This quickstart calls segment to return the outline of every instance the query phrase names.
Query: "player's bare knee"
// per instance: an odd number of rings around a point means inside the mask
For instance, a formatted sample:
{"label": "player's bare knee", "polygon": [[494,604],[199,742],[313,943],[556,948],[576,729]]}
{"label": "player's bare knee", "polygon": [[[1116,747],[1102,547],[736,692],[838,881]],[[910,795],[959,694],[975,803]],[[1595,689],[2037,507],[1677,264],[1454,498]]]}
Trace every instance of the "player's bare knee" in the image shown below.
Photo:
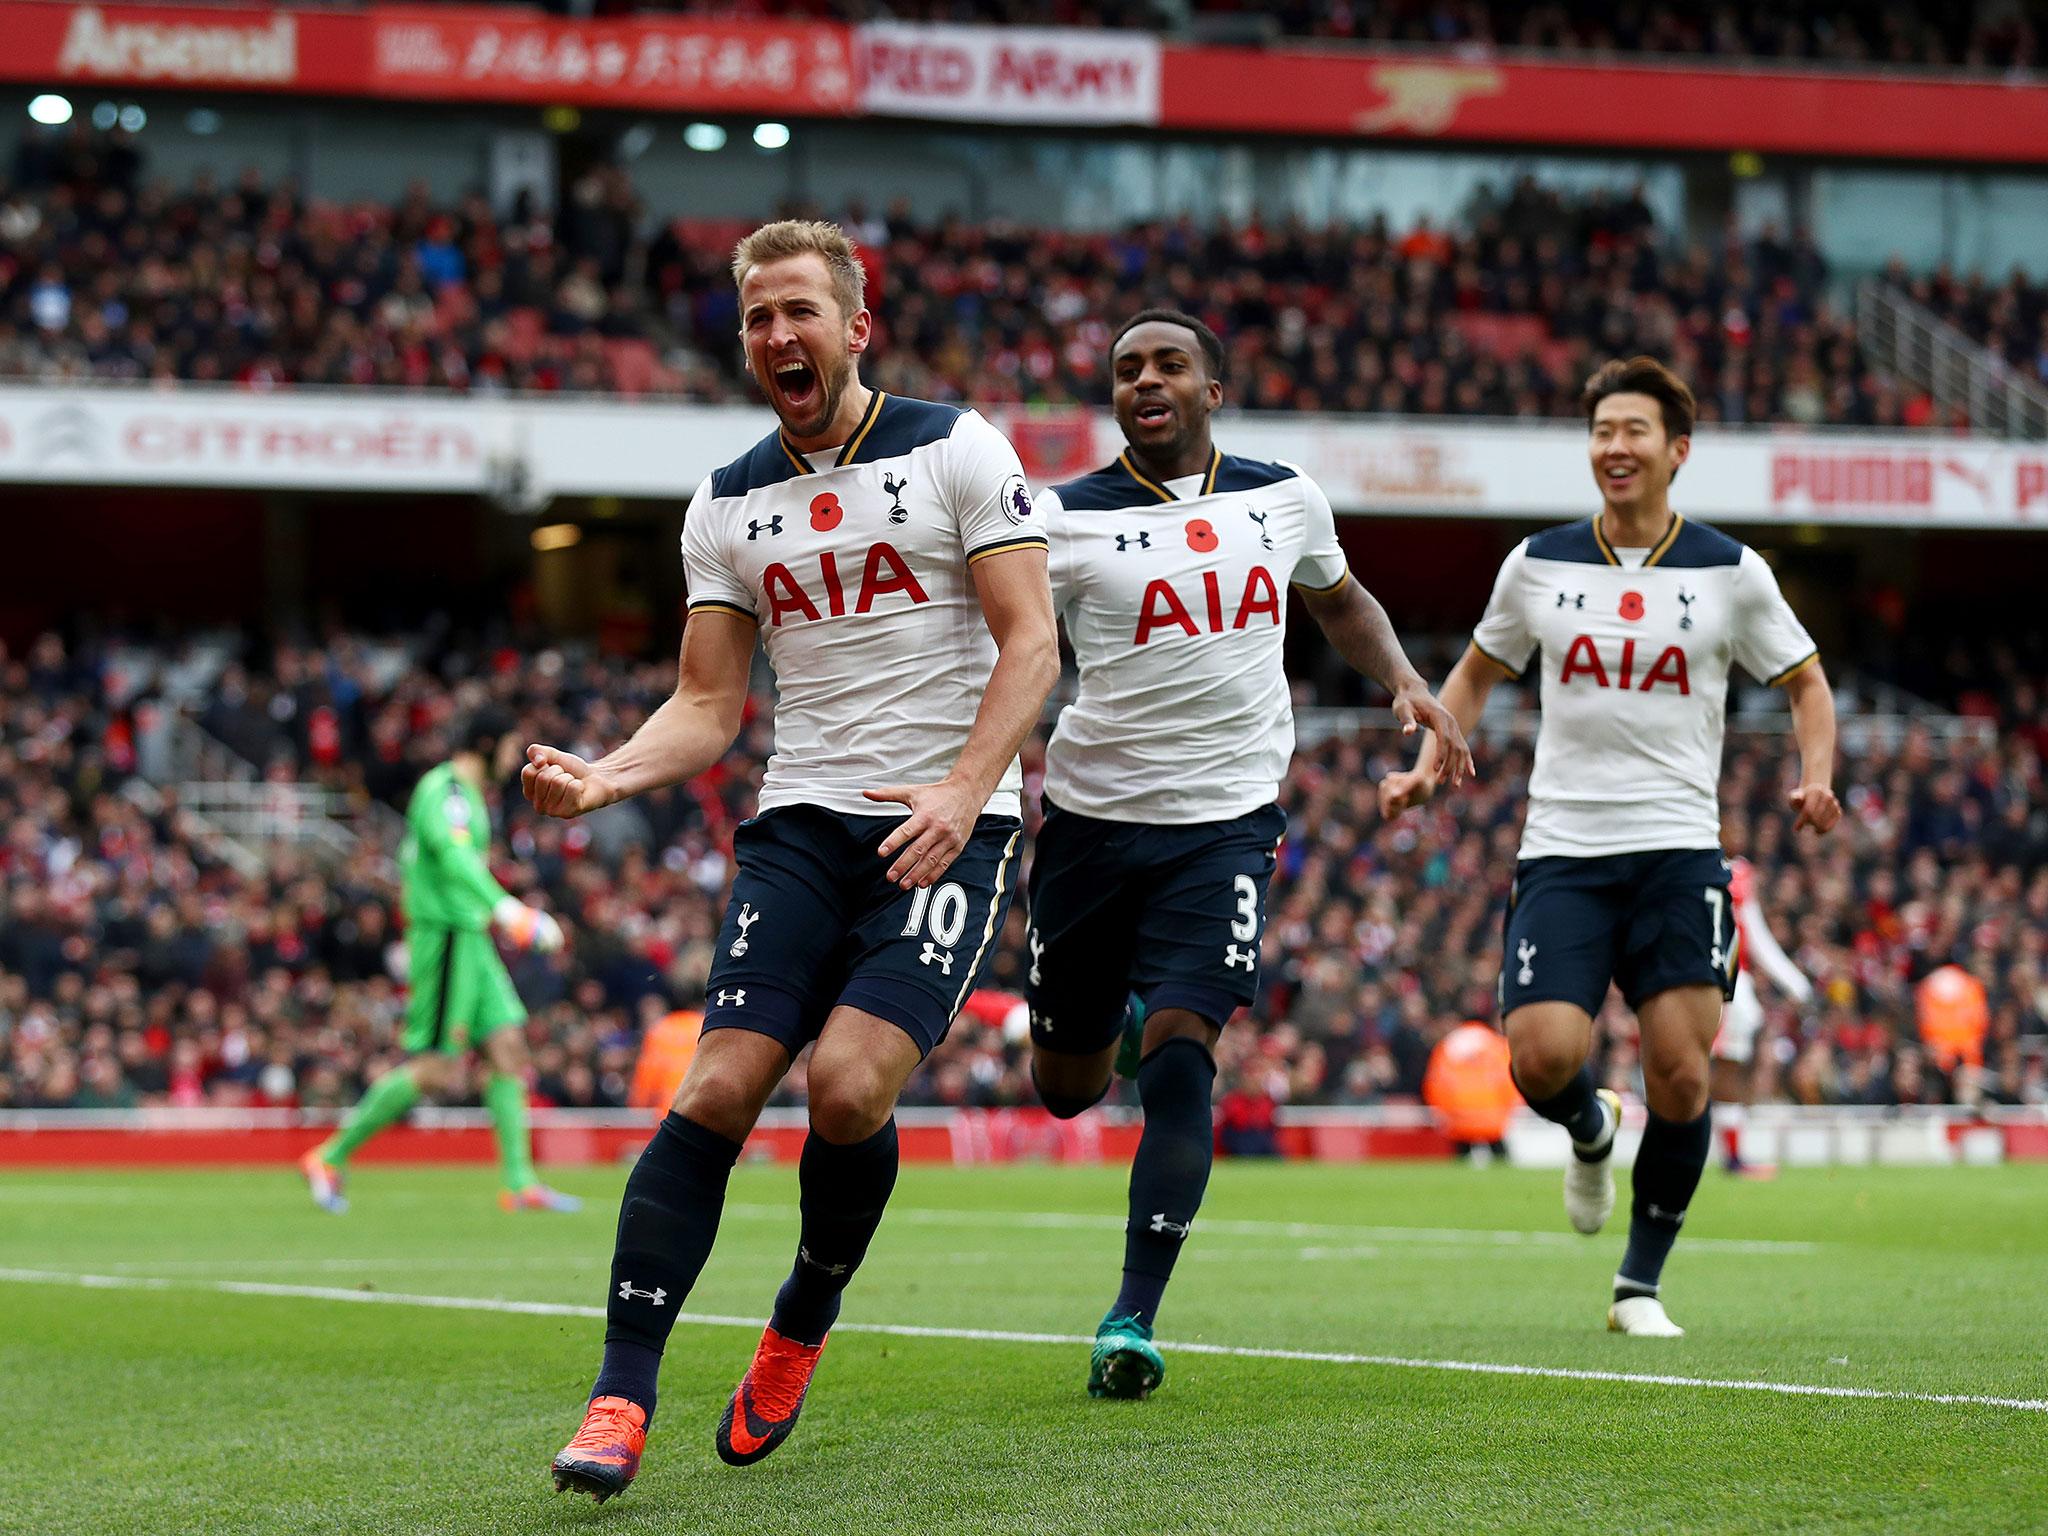
{"label": "player's bare knee", "polygon": [[1034,1042],[1031,1057],[1031,1075],[1042,1105],[1057,1119],[1072,1119],[1100,1101],[1107,1092],[1111,1080],[1114,1049],[1093,1053],[1073,1053],[1050,1050]]}
{"label": "player's bare knee", "polygon": [[1190,1039],[1212,1053],[1221,1032],[1215,1023],[1201,1014],[1185,1008],[1165,1008],[1146,1017],[1143,1039],[1143,1054],[1148,1057],[1173,1039]]}
{"label": "player's bare knee", "polygon": [[1511,1066],[1514,1079],[1524,1095],[1543,1100],[1563,1091],[1583,1064],[1584,1056],[1569,1042],[1547,1035],[1538,1034],[1511,1042]]}
{"label": "player's bare knee", "polygon": [[881,1130],[894,1111],[895,1093],[885,1074],[856,1066],[839,1065],[822,1079],[814,1062],[809,1082],[809,1114],[811,1129],[827,1141],[844,1146],[866,1140]]}
{"label": "player's bare knee", "polygon": [[486,1056],[491,1070],[501,1075],[523,1076],[529,1064],[529,1055],[522,1030],[515,1028],[500,1029],[490,1036],[486,1044]]}
{"label": "player's bare knee", "polygon": [[688,1119],[734,1142],[743,1142],[750,1133],[760,1112],[763,1097],[755,1085],[735,1071],[691,1071],[678,1091],[672,1108]]}
{"label": "player's bare knee", "polygon": [[1645,1094],[1649,1109],[1663,1119],[1673,1121],[1690,1121],[1706,1109],[1708,1101],[1708,1076],[1704,1063],[1685,1059],[1669,1059],[1644,1062]]}

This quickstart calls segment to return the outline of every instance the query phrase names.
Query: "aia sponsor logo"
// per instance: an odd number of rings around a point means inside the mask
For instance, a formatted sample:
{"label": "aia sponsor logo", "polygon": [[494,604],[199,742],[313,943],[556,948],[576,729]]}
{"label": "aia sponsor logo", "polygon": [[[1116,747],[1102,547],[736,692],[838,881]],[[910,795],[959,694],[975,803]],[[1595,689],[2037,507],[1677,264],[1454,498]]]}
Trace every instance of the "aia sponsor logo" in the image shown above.
{"label": "aia sponsor logo", "polygon": [[[809,621],[870,612],[881,598],[897,592],[906,596],[912,606],[930,602],[929,596],[899,551],[886,542],[877,542],[866,550],[849,608],[848,579],[842,572],[837,552],[825,551],[816,557],[815,566],[803,562],[801,572],[789,565],[774,561],[763,570],[761,581],[768,602],[770,627],[779,627],[789,621]],[[832,511],[835,524],[839,513],[835,502]]]}
{"label": "aia sponsor logo", "polygon": [[1247,572],[1242,592],[1227,604],[1217,572],[1212,570],[1201,573],[1201,591],[1194,602],[1186,601],[1169,580],[1156,578],[1149,582],[1143,595],[1133,645],[1146,645],[1157,631],[1169,630],[1193,639],[1205,632],[1213,634],[1246,629],[1260,620],[1277,627],[1281,622],[1281,605],[1275,580],[1265,568],[1256,565]]}
{"label": "aia sponsor logo", "polygon": [[[1559,680],[1561,687],[1582,679],[1591,687],[1649,692],[1660,686],[1671,686],[1682,696],[1690,696],[1689,669],[1685,652],[1677,645],[1666,646],[1646,669],[1639,671],[1638,647],[1634,639],[1623,640],[1611,668],[1592,637],[1582,634],[1571,640],[1561,668]],[[1627,614],[1624,604],[1624,617],[1641,617]]]}

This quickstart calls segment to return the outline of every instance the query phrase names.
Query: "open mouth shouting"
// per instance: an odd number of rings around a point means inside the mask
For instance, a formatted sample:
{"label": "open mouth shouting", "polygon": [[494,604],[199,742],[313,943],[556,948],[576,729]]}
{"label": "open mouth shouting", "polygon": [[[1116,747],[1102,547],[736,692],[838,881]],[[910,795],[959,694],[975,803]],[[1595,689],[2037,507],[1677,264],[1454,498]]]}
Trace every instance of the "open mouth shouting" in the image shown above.
{"label": "open mouth shouting", "polygon": [[790,358],[777,362],[772,369],[772,390],[790,412],[800,417],[808,415],[818,404],[821,392],[821,381],[817,370],[806,359]]}

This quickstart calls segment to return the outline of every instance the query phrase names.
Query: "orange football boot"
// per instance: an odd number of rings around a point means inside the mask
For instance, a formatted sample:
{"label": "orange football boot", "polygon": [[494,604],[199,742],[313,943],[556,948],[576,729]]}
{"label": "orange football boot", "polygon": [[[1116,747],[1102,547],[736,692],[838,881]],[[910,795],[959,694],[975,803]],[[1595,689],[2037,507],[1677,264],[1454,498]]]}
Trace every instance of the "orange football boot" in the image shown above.
{"label": "orange football boot", "polygon": [[727,1404],[718,1426],[715,1440],[718,1456],[730,1465],[743,1466],[759,1461],[778,1447],[792,1434],[824,1345],[805,1345],[785,1337],[771,1327],[765,1330],[749,1368]]}
{"label": "orange football boot", "polygon": [[590,1494],[598,1504],[623,1492],[636,1475],[646,1440],[647,1414],[639,1405],[623,1397],[605,1396],[591,1400],[580,1430],[554,1459],[551,1468],[555,1489]]}
{"label": "orange football boot", "polygon": [[573,1214],[581,1210],[583,1203],[580,1198],[561,1192],[540,1184],[533,1184],[518,1190],[501,1189],[498,1194],[500,1208],[506,1212],[541,1211]]}
{"label": "orange football boot", "polygon": [[336,1214],[346,1213],[348,1202],[343,1192],[343,1175],[341,1169],[327,1162],[321,1155],[322,1149],[315,1148],[304,1155],[300,1162],[300,1171],[306,1180],[314,1202],[323,1210]]}

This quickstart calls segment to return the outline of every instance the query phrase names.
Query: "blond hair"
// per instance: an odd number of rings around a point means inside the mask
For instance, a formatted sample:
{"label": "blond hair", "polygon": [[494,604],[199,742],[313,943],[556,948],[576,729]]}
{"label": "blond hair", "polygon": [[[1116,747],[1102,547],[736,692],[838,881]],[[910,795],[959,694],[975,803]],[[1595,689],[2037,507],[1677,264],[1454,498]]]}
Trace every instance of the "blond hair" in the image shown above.
{"label": "blond hair", "polygon": [[864,307],[865,274],[852,240],[838,224],[817,220],[783,220],[764,225],[741,240],[734,250],[730,269],[737,289],[741,285],[749,269],[759,264],[811,253],[821,257],[826,265],[835,297],[848,320]]}

